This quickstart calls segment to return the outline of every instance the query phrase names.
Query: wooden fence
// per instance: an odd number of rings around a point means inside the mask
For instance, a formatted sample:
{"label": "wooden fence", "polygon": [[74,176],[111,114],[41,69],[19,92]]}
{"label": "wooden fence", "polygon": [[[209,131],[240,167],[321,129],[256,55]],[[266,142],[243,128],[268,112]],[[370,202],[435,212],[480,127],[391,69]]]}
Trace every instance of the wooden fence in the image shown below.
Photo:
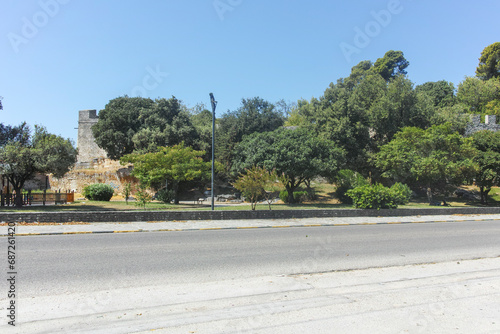
{"label": "wooden fence", "polygon": [[[29,192],[21,194],[22,198],[23,205],[52,205],[65,204],[69,203],[74,202],[74,192],[48,192],[44,191],[43,193],[27,191]],[[16,198],[18,195],[10,193],[0,193],[0,202],[1,206],[14,206],[15,204]]]}

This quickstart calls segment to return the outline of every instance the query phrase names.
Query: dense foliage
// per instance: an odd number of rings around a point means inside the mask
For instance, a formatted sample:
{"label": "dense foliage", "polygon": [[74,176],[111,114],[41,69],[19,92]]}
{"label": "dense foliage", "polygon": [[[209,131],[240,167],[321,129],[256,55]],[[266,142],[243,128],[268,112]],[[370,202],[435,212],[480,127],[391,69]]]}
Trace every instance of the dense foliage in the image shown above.
{"label": "dense foliage", "polygon": [[190,181],[196,179],[208,179],[210,175],[211,166],[210,162],[206,162],[201,158],[205,153],[202,151],[197,151],[190,147],[180,144],[170,147],[160,147],[154,152],[140,154],[138,153],[129,154],[122,157],[120,161],[123,164],[131,163],[134,167],[132,175],[138,178],[142,185],[150,188],[159,189],[165,184],[169,184],[175,195],[175,203],[179,204],[179,183],[186,181]]}
{"label": "dense foliage", "polygon": [[475,177],[475,181],[480,190],[481,200],[483,204],[488,204],[488,195],[492,187],[500,185],[500,132],[483,131],[479,131],[472,136],[473,140],[473,144],[477,151],[475,152],[474,161],[476,162],[478,170]]}
{"label": "dense foliage", "polygon": [[131,98],[126,96],[111,100],[99,114],[99,121],[93,126],[92,130],[96,143],[105,150],[111,159],[119,159],[126,154],[154,152],[158,147],[171,146],[184,142],[188,147],[196,143],[198,135],[190,119],[189,114],[175,97],[168,99],[160,99],[154,100],[146,98]]}
{"label": "dense foliage", "polygon": [[[323,177],[337,185],[336,196],[343,202],[350,202],[355,189],[369,195],[375,188],[388,194],[390,200],[374,206],[394,206],[393,192],[406,192],[407,188],[398,186],[388,192],[376,183],[391,184],[403,182],[416,191],[426,190],[430,202],[435,194],[448,195],[454,187],[473,182],[480,188],[482,202],[486,203],[491,187],[498,185],[500,168],[499,135],[488,132],[480,132],[464,139],[471,114],[500,115],[500,41],[486,47],[480,55],[475,77],[467,77],[455,87],[452,83],[442,80],[415,85],[407,76],[410,63],[401,51],[391,50],[375,61],[365,60],[352,67],[348,76],[332,82],[320,96],[291,103],[282,100],[273,103],[258,97],[242,99],[240,107],[218,115],[216,121],[215,148],[212,148],[212,113],[201,104],[189,109],[174,97],[155,99],[123,96],[111,100],[99,114],[99,120],[92,130],[97,144],[105,150],[110,158],[134,165],[133,175],[140,180],[140,192],[145,204],[150,199],[147,190],[164,188],[178,200],[180,188],[189,180],[205,180],[209,178],[211,151],[215,149],[218,183],[240,187],[242,181],[251,200],[282,190],[275,184],[266,184],[270,189],[251,191],[250,177],[257,169],[276,172],[288,203],[298,202],[295,194],[301,185],[309,185],[314,178]],[[53,173],[57,176],[64,174],[74,161],[76,152],[69,141],[47,133],[43,128],[36,128],[33,137],[26,124],[11,126],[0,124],[0,155],[2,173],[9,178],[15,189],[20,190],[25,181],[36,173]]]}
{"label": "dense foliage", "polygon": [[351,189],[369,184],[368,180],[364,176],[359,173],[348,169],[344,169],[339,171],[335,179],[336,187],[335,194],[338,199],[343,203],[352,204],[352,198],[347,195],[347,191]]}
{"label": "dense foliage", "polygon": [[301,184],[318,176],[333,177],[343,162],[344,156],[343,150],[337,148],[333,142],[313,136],[305,129],[288,129],[282,128],[272,132],[258,133],[245,137],[235,150],[235,157],[233,161],[232,172],[236,175],[245,169],[254,166],[264,167],[268,170],[274,170],[285,179],[284,185],[289,195],[289,202],[294,203],[293,193]]}
{"label": "dense foliage", "polygon": [[457,186],[473,178],[477,170],[477,166],[474,161],[475,151],[473,147],[471,138],[464,138],[457,133],[451,131],[450,127],[445,125],[431,127],[425,130],[413,127],[408,127],[399,132],[392,141],[380,148],[380,152],[376,156],[376,166],[382,170],[382,175],[393,180],[426,188],[429,201],[431,202],[433,191],[447,196],[451,189],[450,186]]}
{"label": "dense foliage", "polygon": [[378,210],[383,209],[394,209],[401,205],[407,204],[410,201],[411,191],[408,186],[397,183],[390,188],[384,186],[380,184],[370,185],[368,184],[351,189],[347,191],[347,195],[352,198],[354,206],[361,209],[374,209]]}
{"label": "dense foliage", "polygon": [[[274,192],[276,190],[281,188],[276,184],[280,182],[279,178],[274,170],[270,172],[264,168],[255,166],[253,166],[249,169],[246,169],[237,179],[233,184],[234,187],[240,191],[247,201],[251,202],[251,209],[255,210],[257,202],[258,201],[266,197],[266,193]],[[269,201],[269,209],[271,209],[271,204]]]}
{"label": "dense foliage", "polygon": [[[70,140],[48,133],[44,127],[36,126],[33,133],[24,123],[17,127],[2,126],[1,130],[3,142],[0,148],[0,172],[11,184],[16,194],[20,194],[23,187],[26,181],[32,178],[38,173],[46,174],[51,173],[57,177],[61,177],[75,164],[77,152]],[[16,206],[22,206],[22,200],[21,196],[17,196],[16,201]]]}
{"label": "dense foliage", "polygon": [[82,192],[82,195],[89,200],[96,201],[110,201],[114,193],[114,189],[110,185],[101,183],[96,183],[98,184],[92,184],[85,187],[84,188]]}

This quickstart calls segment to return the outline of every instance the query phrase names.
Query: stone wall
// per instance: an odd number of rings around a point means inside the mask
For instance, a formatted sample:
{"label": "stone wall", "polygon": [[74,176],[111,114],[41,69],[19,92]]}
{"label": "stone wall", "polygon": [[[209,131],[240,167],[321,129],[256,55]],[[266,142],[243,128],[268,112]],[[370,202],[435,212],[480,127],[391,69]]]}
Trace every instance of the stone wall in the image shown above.
{"label": "stone wall", "polygon": [[61,178],[56,178],[51,175],[50,178],[50,185],[51,189],[56,190],[60,189],[74,191],[80,194],[85,186],[96,183],[103,183],[109,185],[115,189],[115,195],[121,194],[126,183],[130,182],[133,184],[137,183],[136,179],[130,175],[131,173],[132,167],[121,166],[119,162],[108,159],[98,159],[87,168],[80,167],[72,169]]}
{"label": "stone wall", "polygon": [[97,159],[102,159],[107,157],[106,152],[97,145],[91,130],[92,126],[98,122],[98,118],[96,110],[81,110],[79,112],[77,145],[78,149],[77,168],[84,168],[88,167]]}
{"label": "stone wall", "polygon": [[73,211],[59,212],[30,212],[0,213],[0,222],[7,222],[111,222],[168,221],[205,220],[224,220],[265,219],[323,218],[346,217],[398,217],[424,215],[462,215],[485,214],[500,214],[500,207],[477,208],[469,207],[467,208],[439,208],[417,209],[396,209],[374,210],[349,209],[311,210],[270,210],[248,211],[244,210],[232,211],[140,211],[136,210],[126,211],[95,211],[77,212]]}
{"label": "stone wall", "polygon": [[466,136],[470,136],[474,133],[483,130],[488,130],[493,131],[495,132],[500,131],[500,124],[497,124],[497,117],[494,115],[486,115],[485,118],[485,122],[481,124],[481,116],[479,115],[473,115],[471,118],[471,122],[467,125],[465,134]]}

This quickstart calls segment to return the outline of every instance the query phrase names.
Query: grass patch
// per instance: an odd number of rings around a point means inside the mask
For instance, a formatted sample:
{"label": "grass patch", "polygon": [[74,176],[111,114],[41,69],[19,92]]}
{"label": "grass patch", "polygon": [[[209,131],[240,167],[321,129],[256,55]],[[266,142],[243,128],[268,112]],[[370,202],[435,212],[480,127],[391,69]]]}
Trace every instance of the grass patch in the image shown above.
{"label": "grass patch", "polygon": [[[183,203],[178,205],[155,202],[148,203],[145,209],[141,206],[136,206],[134,201],[125,202],[122,197],[117,196],[111,201],[107,202],[103,202],[83,200],[78,200],[73,203],[64,205],[30,206],[26,206],[21,208],[13,207],[0,207],[0,212],[54,212],[77,211],[118,211],[141,210],[155,211],[170,210],[181,210],[185,211],[192,210],[211,210],[211,206],[206,204],[202,205],[191,202],[192,204]],[[335,190],[335,186],[330,184],[319,182],[312,182],[311,187],[315,189],[317,200],[300,204],[284,204],[280,202],[272,205],[272,210],[302,210],[307,209],[311,210],[320,209],[353,209],[351,205],[340,203],[332,196]],[[215,210],[219,211],[242,210],[251,210],[250,203],[236,204],[216,203]],[[463,199],[449,197],[446,202],[452,207],[461,207],[482,206],[478,201],[470,202]],[[426,198],[421,196],[420,198],[414,198],[408,205],[400,206],[398,208],[430,208]],[[500,188],[496,187],[491,190],[489,198],[489,207],[500,206]],[[268,203],[262,203],[257,205],[256,210],[269,210]],[[467,187],[468,190],[475,190],[475,187]],[[436,202],[444,198],[435,197]]]}

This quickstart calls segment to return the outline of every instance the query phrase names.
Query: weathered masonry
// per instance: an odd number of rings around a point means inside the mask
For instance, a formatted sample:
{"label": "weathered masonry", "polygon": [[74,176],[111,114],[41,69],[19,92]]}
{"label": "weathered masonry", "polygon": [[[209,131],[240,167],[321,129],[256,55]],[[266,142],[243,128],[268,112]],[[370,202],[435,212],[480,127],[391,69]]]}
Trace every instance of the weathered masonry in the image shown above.
{"label": "weathered masonry", "polygon": [[476,132],[483,130],[489,130],[495,132],[500,131],[500,124],[497,124],[497,117],[494,115],[486,115],[485,118],[485,122],[481,124],[481,116],[479,115],[473,115],[471,118],[471,122],[467,125],[466,129],[465,136],[469,136]]}
{"label": "weathered masonry", "polygon": [[86,168],[90,166],[98,159],[103,159],[107,157],[106,152],[97,145],[91,130],[92,126],[98,122],[98,118],[96,110],[81,110],[79,113],[77,148],[78,146],[77,168]]}

